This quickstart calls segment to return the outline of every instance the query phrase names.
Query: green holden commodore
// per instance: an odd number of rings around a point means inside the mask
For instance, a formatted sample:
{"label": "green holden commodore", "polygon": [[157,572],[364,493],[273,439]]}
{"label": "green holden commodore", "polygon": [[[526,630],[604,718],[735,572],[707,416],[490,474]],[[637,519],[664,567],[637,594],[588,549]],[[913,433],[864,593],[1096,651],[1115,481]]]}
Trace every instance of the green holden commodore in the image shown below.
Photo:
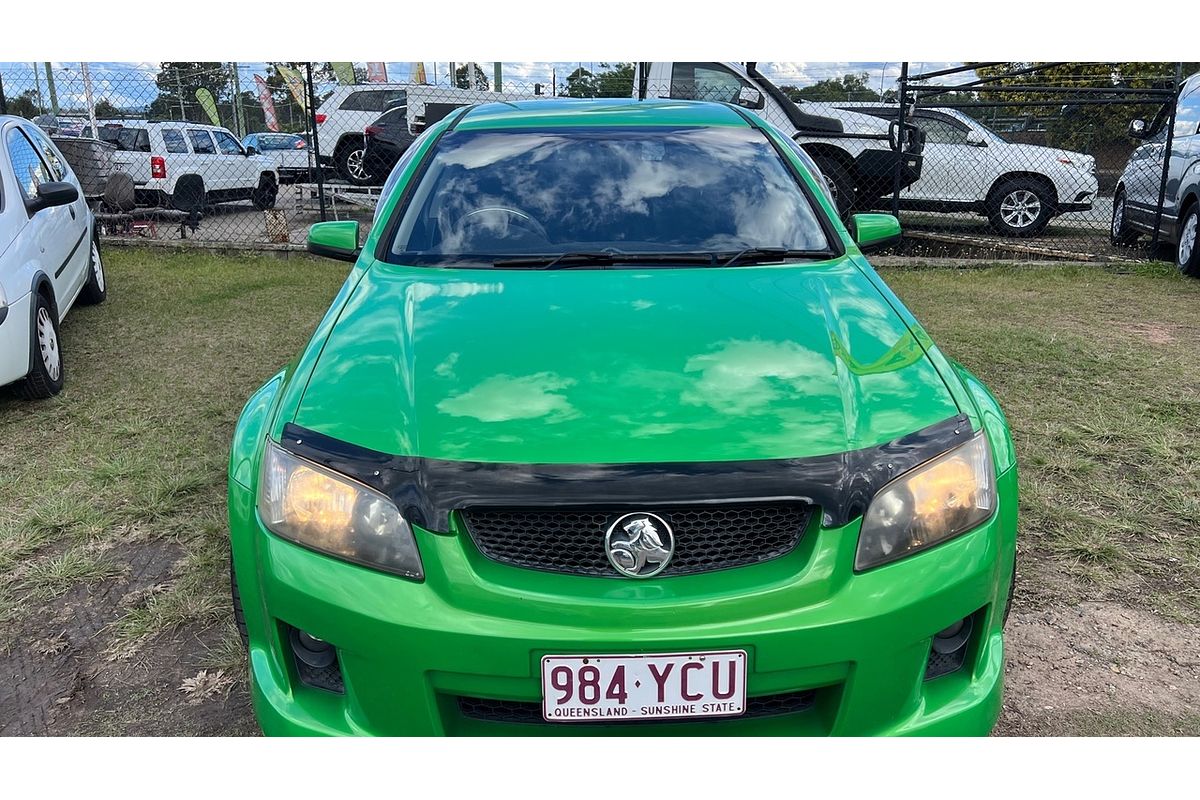
{"label": "green holden commodore", "polygon": [[237,425],[230,466],[229,500],[236,614],[247,638],[255,713],[268,734],[985,734],[1001,709],[1004,619],[1011,594],[1017,522],[1017,480],[1012,442],[999,404],[980,381],[941,353],[862,255],[900,235],[894,217],[860,213],[843,226],[809,157],[777,130],[736,106],[696,102],[545,100],[458,109],[422,134],[391,173],[365,239],[354,221],[313,225],[308,249],[355,265],[302,354],[251,397]]}

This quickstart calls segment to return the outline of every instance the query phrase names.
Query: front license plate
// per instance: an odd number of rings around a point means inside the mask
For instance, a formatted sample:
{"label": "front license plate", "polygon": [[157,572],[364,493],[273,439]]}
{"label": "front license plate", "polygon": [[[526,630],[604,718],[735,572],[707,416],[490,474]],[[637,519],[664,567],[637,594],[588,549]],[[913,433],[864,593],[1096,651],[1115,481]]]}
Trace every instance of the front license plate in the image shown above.
{"label": "front license plate", "polygon": [[663,719],[734,716],[745,712],[746,653],[742,651],[612,656],[544,656],[542,662],[543,715],[547,721],[560,722],[614,721],[634,719]]}

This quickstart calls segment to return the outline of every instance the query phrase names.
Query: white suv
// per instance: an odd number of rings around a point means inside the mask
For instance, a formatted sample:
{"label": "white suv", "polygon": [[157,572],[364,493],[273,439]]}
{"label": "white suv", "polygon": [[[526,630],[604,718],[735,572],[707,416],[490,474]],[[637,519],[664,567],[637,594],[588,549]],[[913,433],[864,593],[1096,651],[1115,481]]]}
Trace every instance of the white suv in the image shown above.
{"label": "white suv", "polygon": [[320,105],[315,116],[322,165],[331,165],[340,177],[356,185],[367,185],[382,181],[383,176],[373,176],[364,161],[365,149],[364,129],[390,108],[407,104],[407,84],[380,84],[339,85]]}
{"label": "white suv", "polygon": [[128,173],[133,178],[139,205],[169,206],[179,178],[188,175],[197,175],[202,183],[202,205],[249,199],[260,211],[273,207],[278,193],[279,179],[273,159],[259,155],[250,155],[227,128],[188,122],[150,122],[138,120],[123,120],[103,123],[104,128],[121,127],[118,139],[119,149],[114,154],[114,168]]}
{"label": "white suv", "polygon": [[[993,130],[954,108],[918,108],[913,111],[911,121],[926,134],[921,177],[900,192],[900,208],[940,212],[973,212],[986,215],[997,232],[1011,237],[1033,236],[1041,232],[1055,215],[1091,210],[1098,190],[1094,157],[1082,153],[1034,145],[1009,142]],[[837,107],[895,120],[899,106],[867,103],[839,103]]]}

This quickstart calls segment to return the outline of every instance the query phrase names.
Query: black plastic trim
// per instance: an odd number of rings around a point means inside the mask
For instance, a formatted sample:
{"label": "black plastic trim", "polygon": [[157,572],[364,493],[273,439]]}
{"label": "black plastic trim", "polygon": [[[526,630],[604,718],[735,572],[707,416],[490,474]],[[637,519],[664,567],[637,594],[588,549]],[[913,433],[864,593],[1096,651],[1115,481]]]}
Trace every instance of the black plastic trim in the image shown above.
{"label": "black plastic trim", "polygon": [[352,478],[389,496],[409,521],[431,532],[449,533],[451,512],[470,507],[587,506],[636,507],[760,500],[805,502],[822,508],[825,527],[839,527],[862,515],[878,490],[903,473],[967,441],[973,434],[969,420],[961,414],[881,445],[846,452],[797,459],[617,464],[544,464],[456,461],[392,455],[367,449],[288,423],[284,426],[280,445],[289,452]]}
{"label": "black plastic trim", "polygon": [[361,247],[357,248],[353,253],[347,253],[342,250],[325,246],[317,243],[307,242],[306,247],[307,252],[313,255],[352,263],[357,261],[361,252]]}
{"label": "black plastic trim", "polygon": [[746,62],[747,75],[758,83],[779,106],[797,131],[816,136],[826,136],[834,138],[845,138],[844,126],[840,120],[832,117],[811,114],[801,111],[798,105],[785,96],[782,91],[756,69],[757,62]]}
{"label": "black plastic trim", "polygon": [[78,250],[88,233],[88,229],[85,229],[65,260],[58,268],[55,273],[55,278],[59,277],[65,269]]}

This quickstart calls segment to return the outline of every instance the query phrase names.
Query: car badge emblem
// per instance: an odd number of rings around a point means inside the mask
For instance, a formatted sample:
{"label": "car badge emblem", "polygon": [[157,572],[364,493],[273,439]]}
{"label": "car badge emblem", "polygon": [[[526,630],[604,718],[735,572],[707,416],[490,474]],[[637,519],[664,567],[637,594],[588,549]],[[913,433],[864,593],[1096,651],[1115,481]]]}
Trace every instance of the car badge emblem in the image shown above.
{"label": "car badge emblem", "polygon": [[605,549],[610,564],[623,576],[638,578],[647,578],[659,574],[670,563],[675,547],[675,538],[672,529],[664,519],[652,513],[637,512],[622,515],[608,528],[605,539]]}

